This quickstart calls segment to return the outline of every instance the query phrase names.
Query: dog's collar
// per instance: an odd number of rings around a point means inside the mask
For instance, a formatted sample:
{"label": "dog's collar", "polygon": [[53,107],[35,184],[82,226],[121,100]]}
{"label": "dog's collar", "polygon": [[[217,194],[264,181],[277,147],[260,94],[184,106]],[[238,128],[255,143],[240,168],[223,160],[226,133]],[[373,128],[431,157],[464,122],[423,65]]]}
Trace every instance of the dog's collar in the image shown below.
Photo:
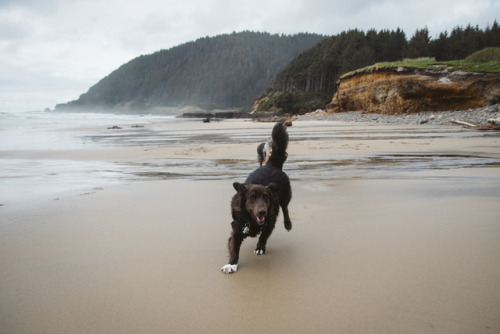
{"label": "dog's collar", "polygon": [[[251,233],[252,232],[252,228],[250,223],[246,222],[242,229],[242,233],[246,235]],[[258,231],[262,230],[262,229],[266,224],[268,222],[266,222],[262,225],[257,225],[258,229]]]}
{"label": "dog's collar", "polygon": [[247,234],[250,233],[250,227],[248,223],[246,223],[243,228],[242,231],[243,234]]}

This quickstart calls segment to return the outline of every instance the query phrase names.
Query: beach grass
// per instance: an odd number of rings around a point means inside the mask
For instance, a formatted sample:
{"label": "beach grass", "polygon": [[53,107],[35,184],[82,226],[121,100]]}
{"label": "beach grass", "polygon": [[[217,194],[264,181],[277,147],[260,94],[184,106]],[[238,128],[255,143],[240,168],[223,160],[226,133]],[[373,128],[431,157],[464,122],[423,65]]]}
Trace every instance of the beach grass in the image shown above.
{"label": "beach grass", "polygon": [[487,48],[473,54],[465,59],[461,60],[443,61],[436,61],[436,58],[427,57],[412,59],[405,59],[401,61],[391,62],[381,62],[353,71],[347,73],[341,76],[341,79],[360,73],[376,70],[402,67],[438,71],[454,71],[475,72],[492,74],[496,74],[500,73],[500,48]]}

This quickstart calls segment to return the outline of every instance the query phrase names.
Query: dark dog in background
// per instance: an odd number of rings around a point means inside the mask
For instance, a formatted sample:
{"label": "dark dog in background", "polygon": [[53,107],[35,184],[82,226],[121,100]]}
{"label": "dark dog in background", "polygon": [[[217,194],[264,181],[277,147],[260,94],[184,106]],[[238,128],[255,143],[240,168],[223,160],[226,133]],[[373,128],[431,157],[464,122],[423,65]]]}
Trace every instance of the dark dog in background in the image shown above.
{"label": "dark dog in background", "polygon": [[255,237],[260,234],[254,254],[265,255],[267,241],[275,226],[280,206],[283,212],[285,228],[290,232],[292,225],[288,211],[288,205],[292,196],[291,185],[288,177],[282,169],[287,157],[287,148],[289,139],[285,123],[281,121],[276,123],[272,131],[272,154],[269,155],[267,163],[250,174],[243,184],[236,182],[232,185],[237,192],[233,197],[231,202],[232,218],[232,232],[228,242],[229,256],[229,263],[221,268],[224,273],[232,273],[237,271],[240,247],[246,236]]}

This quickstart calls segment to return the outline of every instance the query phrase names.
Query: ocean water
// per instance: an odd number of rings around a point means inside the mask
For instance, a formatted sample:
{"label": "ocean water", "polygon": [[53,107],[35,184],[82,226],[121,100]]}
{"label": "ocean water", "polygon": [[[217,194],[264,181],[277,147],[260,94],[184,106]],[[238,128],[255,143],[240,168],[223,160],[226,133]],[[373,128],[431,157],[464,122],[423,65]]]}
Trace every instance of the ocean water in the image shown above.
{"label": "ocean water", "polygon": [[[44,158],[45,153],[50,155],[50,151],[88,149],[106,146],[117,145],[110,142],[104,142],[94,139],[95,129],[100,130],[115,126],[127,127],[178,121],[172,116],[144,115],[126,115],[106,113],[72,113],[50,112],[18,112],[14,113],[0,112],[0,206],[27,204],[48,199],[55,199],[64,194],[74,192],[86,192],[106,185],[122,183],[126,178],[124,172],[126,166],[100,161],[78,161],[67,159],[56,159]],[[21,152],[20,156],[27,155],[22,152],[29,152],[30,158],[19,158],[17,152]]]}
{"label": "ocean water", "polygon": [[[91,134],[92,129],[100,129],[117,125],[126,126],[151,124],[172,121],[176,121],[175,116],[142,115],[101,113],[80,113],[46,112],[38,111],[40,112],[22,112],[12,113],[0,112],[0,151],[9,150],[47,150],[74,149],[86,147],[89,145],[99,145],[98,142],[86,140]],[[83,130],[78,133],[72,130]],[[88,129],[88,133],[84,133],[84,129]]]}

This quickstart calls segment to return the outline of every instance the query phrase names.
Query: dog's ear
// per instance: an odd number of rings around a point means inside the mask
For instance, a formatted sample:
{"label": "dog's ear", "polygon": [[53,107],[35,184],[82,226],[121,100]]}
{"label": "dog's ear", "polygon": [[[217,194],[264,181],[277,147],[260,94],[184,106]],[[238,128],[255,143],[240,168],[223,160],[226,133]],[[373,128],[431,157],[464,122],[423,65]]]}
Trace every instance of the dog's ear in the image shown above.
{"label": "dog's ear", "polygon": [[278,192],[279,190],[279,189],[278,185],[274,183],[270,183],[267,187],[269,189],[273,192]]}
{"label": "dog's ear", "polygon": [[238,192],[240,193],[244,192],[247,188],[245,184],[240,183],[236,182],[234,182],[233,185],[234,189]]}

